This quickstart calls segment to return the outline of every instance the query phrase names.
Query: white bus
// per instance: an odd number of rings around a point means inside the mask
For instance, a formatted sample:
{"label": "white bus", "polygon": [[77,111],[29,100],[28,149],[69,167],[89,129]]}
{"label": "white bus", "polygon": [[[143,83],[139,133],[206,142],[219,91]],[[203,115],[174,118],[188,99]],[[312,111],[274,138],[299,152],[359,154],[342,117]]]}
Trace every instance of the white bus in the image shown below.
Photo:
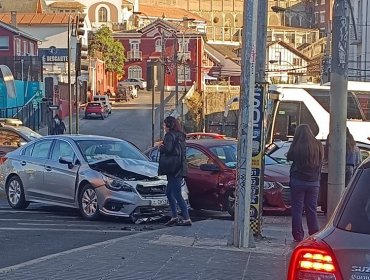
{"label": "white bus", "polygon": [[[273,103],[267,134],[267,143],[277,140],[290,140],[294,135],[295,128],[300,124],[305,123],[310,126],[317,139],[326,139],[329,132],[330,89],[330,85],[306,84],[279,84],[270,86],[269,102]],[[370,144],[370,83],[360,82],[348,82],[348,88],[347,125],[355,140],[359,142]]]}

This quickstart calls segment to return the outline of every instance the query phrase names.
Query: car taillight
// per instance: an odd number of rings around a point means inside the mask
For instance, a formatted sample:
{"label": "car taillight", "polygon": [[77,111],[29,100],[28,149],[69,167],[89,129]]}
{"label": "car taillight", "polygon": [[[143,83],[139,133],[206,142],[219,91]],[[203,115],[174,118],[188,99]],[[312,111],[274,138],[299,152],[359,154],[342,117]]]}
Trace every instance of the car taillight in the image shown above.
{"label": "car taillight", "polygon": [[342,280],[342,277],[332,249],[325,243],[322,240],[311,238],[300,243],[293,252],[290,262],[288,276],[288,280],[319,280],[323,279],[328,280]]}
{"label": "car taillight", "polygon": [[0,157],[0,165],[4,163],[7,159],[7,157]]}

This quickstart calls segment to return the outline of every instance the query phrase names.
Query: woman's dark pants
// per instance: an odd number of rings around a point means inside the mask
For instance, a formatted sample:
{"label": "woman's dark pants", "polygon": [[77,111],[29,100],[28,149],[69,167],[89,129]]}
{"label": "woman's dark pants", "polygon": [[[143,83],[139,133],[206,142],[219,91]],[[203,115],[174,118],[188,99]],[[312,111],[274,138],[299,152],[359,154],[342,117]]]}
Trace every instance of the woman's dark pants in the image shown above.
{"label": "woman's dark pants", "polygon": [[187,206],[185,201],[183,197],[182,196],[181,187],[182,177],[178,177],[170,175],[167,175],[168,184],[167,185],[166,192],[167,198],[168,198],[173,218],[177,217],[177,204],[178,204],[182,213],[183,218],[186,220],[190,219],[189,218],[189,214]]}
{"label": "woman's dark pants", "polygon": [[293,238],[297,241],[303,240],[304,236],[304,232],[302,224],[302,217],[303,209],[305,209],[308,231],[309,229],[309,235],[316,233],[319,229],[317,217],[317,212],[316,212],[319,187],[315,186],[291,186],[291,198],[292,206],[291,210],[292,216],[292,232]]}

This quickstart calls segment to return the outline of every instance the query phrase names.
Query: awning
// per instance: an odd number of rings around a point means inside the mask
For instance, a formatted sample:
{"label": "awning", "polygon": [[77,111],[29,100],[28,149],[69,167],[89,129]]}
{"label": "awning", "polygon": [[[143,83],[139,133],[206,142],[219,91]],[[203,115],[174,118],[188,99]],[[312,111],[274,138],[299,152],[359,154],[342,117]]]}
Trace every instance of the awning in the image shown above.
{"label": "awning", "polygon": [[205,74],[204,79],[207,80],[217,80],[217,78],[211,76],[206,73]]}

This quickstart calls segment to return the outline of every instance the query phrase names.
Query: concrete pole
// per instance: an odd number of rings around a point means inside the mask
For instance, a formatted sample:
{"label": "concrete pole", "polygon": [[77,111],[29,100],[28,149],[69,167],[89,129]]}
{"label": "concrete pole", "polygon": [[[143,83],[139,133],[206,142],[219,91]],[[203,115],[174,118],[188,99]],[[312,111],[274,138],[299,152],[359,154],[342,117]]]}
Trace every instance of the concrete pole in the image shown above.
{"label": "concrete pole", "polygon": [[174,53],[175,71],[175,106],[176,110],[178,110],[179,100],[179,95],[178,78],[178,53],[177,49],[178,47],[178,43],[177,32],[175,32],[174,47]]}
{"label": "concrete pole", "polygon": [[349,44],[348,40],[349,32],[349,9],[346,0],[335,0],[333,8],[332,53],[331,71],[330,125],[328,179],[328,218],[333,213],[339,201],[345,186],[345,164],[346,130],[347,106],[348,70],[348,54]]}
{"label": "concrete pole", "polygon": [[71,79],[71,34],[70,30],[71,26],[71,15],[69,15],[68,18],[67,38],[68,58],[68,91],[69,111],[69,129],[68,127],[69,134],[72,134],[72,109],[73,111],[72,104],[72,98]]}
{"label": "concrete pole", "polygon": [[237,169],[236,195],[235,214],[233,237],[233,245],[238,248],[243,247],[250,247],[250,215],[251,193],[251,179],[252,139],[253,129],[252,125],[253,119],[253,109],[255,81],[256,38],[257,34],[257,19],[258,0],[244,0],[244,16],[242,34],[242,46],[241,75],[240,109],[238,125],[238,146]]}

